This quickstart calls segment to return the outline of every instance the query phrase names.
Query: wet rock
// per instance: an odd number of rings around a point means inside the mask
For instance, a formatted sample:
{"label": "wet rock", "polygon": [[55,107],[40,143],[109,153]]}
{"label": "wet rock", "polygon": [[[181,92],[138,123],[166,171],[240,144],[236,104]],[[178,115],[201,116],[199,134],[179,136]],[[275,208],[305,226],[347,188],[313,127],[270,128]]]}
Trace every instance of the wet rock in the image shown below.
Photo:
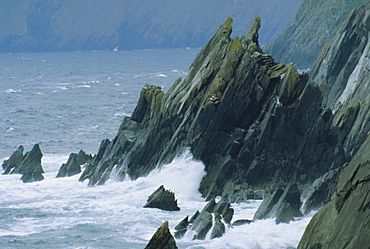
{"label": "wet rock", "polygon": [[207,203],[201,212],[197,211],[188,222],[188,216],[184,219],[176,226],[175,230],[177,230],[180,238],[189,230],[195,232],[194,239],[198,239],[202,240],[206,238],[207,234],[210,233],[210,238],[214,238],[221,237],[225,231],[225,225],[230,225],[234,213],[234,209],[231,206],[229,202],[224,199],[222,199],[217,203],[214,198]]}
{"label": "wet rock", "polygon": [[220,215],[216,213],[214,219],[214,224],[211,233],[210,238],[212,239],[222,237],[222,236],[225,232],[225,226],[223,222],[221,221],[221,217]]}
{"label": "wet rock", "polygon": [[299,244],[298,249],[321,248],[368,248],[370,244],[369,230],[370,214],[370,197],[369,193],[370,185],[370,136],[362,146],[353,158],[347,167],[342,170],[340,174],[336,190],[332,197],[331,201],[321,208],[311,220],[302,237]]}
{"label": "wet rock", "polygon": [[22,162],[18,167],[15,167],[11,173],[12,174],[16,173],[17,174],[22,174],[21,180],[25,183],[31,182],[40,181],[44,179],[43,175],[44,171],[41,164],[41,160],[43,155],[40,149],[39,144],[35,144],[32,149],[32,150],[26,153]]}
{"label": "wet rock", "polygon": [[81,171],[81,165],[83,165],[86,163],[91,163],[93,159],[92,155],[88,155],[82,150],[80,150],[78,154],[74,153],[71,153],[68,159],[66,164],[62,164],[60,168],[56,177],[58,178],[61,177],[67,177],[75,175],[80,173]]}
{"label": "wet rock", "polygon": [[232,223],[232,226],[239,226],[252,223],[253,221],[254,220],[243,219],[239,219],[241,220],[237,220]]}
{"label": "wet rock", "polygon": [[284,190],[280,188],[274,191],[274,193],[269,197],[265,199],[257,211],[253,219],[255,220],[262,219],[271,218],[275,218],[277,223],[288,223],[296,217],[302,216],[301,211],[300,213],[300,208],[302,204],[300,200],[300,193],[298,188],[296,184],[292,184],[287,186]]}
{"label": "wet rock", "polygon": [[23,153],[24,149],[24,148],[21,144],[17,149],[17,150],[13,152],[13,154],[8,158],[10,159],[5,160],[2,165],[4,172],[3,174],[8,174],[12,172],[10,171],[18,171],[17,167],[19,167],[24,159]]}
{"label": "wet rock", "polygon": [[[175,228],[174,227],[175,231],[174,235],[176,239],[181,239],[183,237],[187,230],[189,223],[189,219],[188,221],[189,216],[186,216]],[[193,221],[192,222],[193,224]]]}
{"label": "wet rock", "polygon": [[144,206],[144,208],[157,208],[168,211],[179,211],[180,209],[177,204],[174,193],[170,191],[165,189],[163,185],[162,185],[150,195],[147,202]]}
{"label": "wet rock", "polygon": [[169,221],[165,221],[157,230],[153,235],[149,242],[145,248],[146,249],[177,249],[176,241],[175,240],[170,232],[168,222]]}
{"label": "wet rock", "polygon": [[302,196],[305,201],[303,205],[302,210],[303,214],[308,214],[312,210],[318,210],[323,206],[330,201],[331,197],[334,193],[337,185],[337,182],[341,168],[337,168],[326,173],[321,177],[314,181],[314,182],[305,192]]}

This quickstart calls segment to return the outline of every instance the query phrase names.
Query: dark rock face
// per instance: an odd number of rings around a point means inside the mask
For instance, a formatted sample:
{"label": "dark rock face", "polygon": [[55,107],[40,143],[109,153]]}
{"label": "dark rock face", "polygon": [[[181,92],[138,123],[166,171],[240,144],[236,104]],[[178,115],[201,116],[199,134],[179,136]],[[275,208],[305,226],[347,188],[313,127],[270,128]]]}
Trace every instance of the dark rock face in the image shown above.
{"label": "dark rock face", "polygon": [[4,174],[22,174],[21,180],[25,183],[29,182],[40,181],[44,179],[43,175],[44,171],[41,164],[41,160],[43,155],[38,144],[35,144],[32,149],[32,150],[28,152],[23,156],[23,150],[24,150],[23,146],[19,146],[18,148],[11,156],[8,160],[5,160],[2,166],[4,170]]}
{"label": "dark rock face", "polygon": [[179,211],[180,209],[177,204],[174,193],[170,191],[165,189],[163,185],[162,185],[150,195],[147,202],[144,206],[144,208],[157,208],[168,211]]}
{"label": "dark rock face", "polygon": [[317,58],[320,52],[341,27],[341,25],[346,19],[353,8],[358,8],[361,4],[365,4],[368,0],[348,0],[339,2],[335,0],[318,0],[314,1],[308,0],[303,0],[295,16],[287,26],[273,42],[266,45],[266,51],[273,54],[276,60],[284,62],[294,62],[300,69],[312,68],[312,65]]}
{"label": "dark rock face", "polygon": [[254,220],[270,218],[276,218],[276,224],[283,223],[288,223],[296,217],[302,216],[301,211],[300,213],[300,208],[302,204],[300,200],[300,193],[298,188],[296,184],[288,185],[284,190],[280,188],[275,190],[273,194],[265,199],[255,214]]}
{"label": "dark rock face", "polygon": [[370,229],[370,191],[370,138],[368,138],[346,168],[341,171],[337,187],[331,201],[322,208],[312,219],[307,227],[299,244],[298,249],[329,248],[368,248],[370,244],[370,239],[369,235]]}
{"label": "dark rock face", "polygon": [[182,238],[188,230],[195,232],[194,238],[192,239],[204,240],[210,231],[210,239],[221,237],[225,232],[225,224],[230,225],[234,213],[234,209],[230,205],[229,201],[221,200],[217,203],[216,203],[215,199],[211,199],[205,206],[201,212],[197,211],[189,220],[188,216],[183,219],[175,228],[175,237],[178,239]]}
{"label": "dark rock face", "polygon": [[[148,85],[144,87],[137,106],[132,116],[124,119],[117,135],[112,141],[105,140],[92,164],[81,176],[81,180],[89,179],[89,185],[103,184],[108,178],[114,166],[122,180],[127,174],[133,179],[147,174],[159,165],[171,162],[176,155],[186,147],[190,147],[194,157],[205,163],[207,175],[203,179],[200,186],[201,193],[209,199],[218,195],[227,196],[232,200],[243,200],[248,190],[273,189],[289,180],[304,183],[310,183],[330,169],[329,163],[335,159],[336,134],[330,131],[331,121],[322,119],[324,112],[321,108],[322,95],[318,86],[308,84],[308,75],[299,75],[293,65],[276,64],[271,56],[263,53],[258,42],[258,33],[261,23],[257,16],[244,36],[231,38],[232,19],[227,19],[201,51],[191,66],[188,75],[182,79],[178,79],[165,95],[158,87]],[[333,167],[344,164],[344,160],[338,160]]]}
{"label": "dark rock face", "polygon": [[145,248],[146,249],[176,249],[178,248],[176,244],[175,240],[169,230],[169,228],[168,221],[165,221],[158,229],[153,235],[151,239]]}
{"label": "dark rock face", "polygon": [[87,155],[83,150],[80,150],[78,154],[74,153],[71,153],[66,164],[62,164],[60,168],[56,177],[67,177],[75,175],[80,173],[81,171],[81,165],[92,162],[93,158],[91,155]]}
{"label": "dark rock face", "polygon": [[24,148],[21,144],[17,149],[17,150],[13,152],[13,153],[9,158],[9,159],[4,161],[2,165],[4,172],[3,174],[8,174],[12,172],[10,171],[18,171],[17,167],[19,167],[24,159],[23,153],[24,149]]}
{"label": "dark rock face", "polygon": [[305,200],[303,207],[303,213],[308,214],[312,210],[317,210],[330,201],[332,195],[333,195],[337,185],[337,182],[341,168],[337,168],[326,173],[321,177],[315,180],[313,184],[308,188],[302,196]]}

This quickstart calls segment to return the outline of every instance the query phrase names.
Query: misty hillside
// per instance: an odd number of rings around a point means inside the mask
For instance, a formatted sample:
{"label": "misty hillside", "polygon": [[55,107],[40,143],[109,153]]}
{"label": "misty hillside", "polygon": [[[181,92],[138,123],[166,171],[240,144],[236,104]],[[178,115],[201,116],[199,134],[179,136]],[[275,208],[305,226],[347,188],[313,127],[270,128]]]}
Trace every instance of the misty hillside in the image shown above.
{"label": "misty hillside", "polygon": [[0,4],[0,52],[37,51],[53,51],[103,49],[113,49],[117,47],[121,49],[154,48],[195,47],[202,47],[223,21],[230,15],[235,21],[234,35],[242,35],[257,14],[262,18],[262,27],[260,33],[260,41],[262,45],[272,41],[286,26],[293,17],[299,6],[301,0],[284,0],[280,1],[266,0],[258,1],[242,0],[189,0],[185,1],[171,0],[152,1],[148,0],[133,1],[121,0],[78,0],[57,0],[53,1],[41,0],[2,0]]}

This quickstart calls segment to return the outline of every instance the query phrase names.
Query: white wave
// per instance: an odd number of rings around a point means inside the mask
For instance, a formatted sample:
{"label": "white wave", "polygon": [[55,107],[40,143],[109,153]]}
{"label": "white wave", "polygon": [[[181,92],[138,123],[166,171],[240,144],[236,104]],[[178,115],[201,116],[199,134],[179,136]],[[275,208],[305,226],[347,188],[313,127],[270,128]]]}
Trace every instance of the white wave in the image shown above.
{"label": "white wave", "polygon": [[88,85],[84,84],[85,85],[78,85],[75,87],[80,88],[89,88],[92,86]]}
{"label": "white wave", "polygon": [[21,91],[19,88],[18,90],[12,89],[8,89],[3,92],[8,93],[14,93],[21,92]]}
{"label": "white wave", "polygon": [[10,132],[14,131],[14,127],[9,127],[6,131],[6,133],[12,133]]}
{"label": "white wave", "polygon": [[169,77],[167,75],[160,73],[158,73],[154,76],[161,77]]}

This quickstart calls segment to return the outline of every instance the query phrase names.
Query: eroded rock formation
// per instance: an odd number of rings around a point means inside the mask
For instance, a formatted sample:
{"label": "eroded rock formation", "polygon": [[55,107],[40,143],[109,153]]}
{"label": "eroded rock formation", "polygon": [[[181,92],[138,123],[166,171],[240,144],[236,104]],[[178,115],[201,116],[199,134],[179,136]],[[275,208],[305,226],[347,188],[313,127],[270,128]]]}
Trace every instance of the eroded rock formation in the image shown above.
{"label": "eroded rock formation", "polygon": [[87,155],[83,150],[80,150],[78,154],[74,153],[71,153],[68,159],[66,164],[62,164],[60,168],[56,177],[67,177],[75,175],[80,173],[81,171],[81,165],[92,162],[93,158],[91,155]]}
{"label": "eroded rock formation", "polygon": [[151,239],[145,248],[146,249],[176,249],[178,248],[176,244],[175,240],[170,232],[169,228],[168,221],[165,221],[157,230],[153,235]]}
{"label": "eroded rock formation", "polygon": [[4,170],[4,174],[22,174],[21,180],[25,183],[29,182],[40,181],[44,179],[43,175],[44,171],[41,164],[41,160],[43,155],[40,149],[39,144],[35,144],[32,149],[32,150],[23,155],[23,151],[24,149],[22,145],[18,147],[18,148],[11,156],[8,160],[5,160],[2,166]]}
{"label": "eroded rock formation", "polygon": [[175,197],[175,194],[169,190],[166,190],[162,184],[158,189],[153,192],[149,197],[146,204],[145,203],[144,208],[158,208],[163,210],[172,211],[179,211],[180,209],[177,204],[177,201]]}

